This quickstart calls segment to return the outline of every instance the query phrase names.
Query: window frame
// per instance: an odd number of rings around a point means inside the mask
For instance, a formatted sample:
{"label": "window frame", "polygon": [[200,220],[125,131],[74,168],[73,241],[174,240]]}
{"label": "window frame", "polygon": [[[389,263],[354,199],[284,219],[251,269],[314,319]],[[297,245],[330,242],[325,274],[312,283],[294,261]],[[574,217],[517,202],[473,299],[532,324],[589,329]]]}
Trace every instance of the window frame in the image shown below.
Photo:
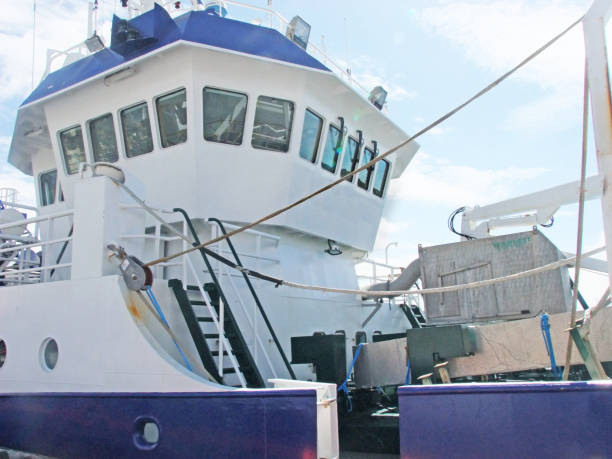
{"label": "window frame", "polygon": [[[389,179],[392,163],[388,160],[383,158],[375,165],[375,169],[373,174],[374,178],[372,181],[373,182],[372,187],[372,193],[376,196],[382,199],[385,196],[388,186],[387,186]],[[380,192],[376,192],[376,175],[379,165],[383,164],[383,163],[387,165],[387,167],[383,177],[382,188]]]}
{"label": "window frame", "polygon": [[[59,173],[56,167],[50,169],[44,170],[38,173],[37,183],[38,189],[38,195],[40,207],[46,207],[57,204],[59,201],[58,196],[59,198]],[[56,175],[56,180],[54,193],[54,199],[52,203],[47,204],[43,204],[43,191],[42,184],[41,180],[43,175],[47,174],[54,171],[55,171]]]}
{"label": "window frame", "polygon": [[[319,150],[320,150],[323,137],[324,128],[326,124],[326,120],[324,116],[318,112],[307,106],[304,110],[304,116],[302,122],[302,135],[300,138],[300,146],[298,149],[298,157],[310,164],[317,164],[319,157]],[[301,145],[303,134],[304,124],[306,120],[306,112],[309,112],[313,115],[321,120],[319,133],[317,141],[313,159],[309,160],[301,155]]]}
{"label": "window frame", "polygon": [[[91,155],[93,162],[97,162],[95,155],[95,151],[93,143],[93,138],[91,130],[91,123],[109,115],[110,115],[111,119],[111,123],[113,127],[113,132],[115,140],[115,146],[117,155],[117,159],[115,161],[111,161],[110,163],[115,163],[119,161],[120,157],[119,146],[117,140],[117,128],[114,117],[112,112],[108,112],[90,119],[84,124],[87,126],[87,134],[88,146],[91,152]],[[110,161],[99,161],[102,162],[108,162]]]}
{"label": "window frame", "polygon": [[[176,88],[157,95],[152,98],[152,106],[154,113],[156,124],[157,139],[160,150],[163,150],[181,145],[189,142],[190,122],[189,109],[187,89],[184,85],[180,87]],[[184,141],[173,145],[163,146],[162,132],[160,122],[158,107],[157,106],[159,99],[185,90],[186,116],[187,114],[186,127],[186,136]]]}
{"label": "window frame", "polygon": [[[249,103],[249,95],[245,92],[235,90],[231,90],[218,87],[214,86],[204,86],[202,89],[202,137],[206,142],[211,142],[234,146],[242,146],[244,142],[245,136],[247,132],[247,126]],[[242,128],[242,134],[240,143],[234,143],[224,142],[220,140],[212,140],[206,139],[205,124],[205,111],[204,96],[206,89],[212,89],[218,91],[222,91],[228,93],[238,94],[244,96],[246,99],[246,103],[244,111],[244,120]]]}
{"label": "window frame", "polygon": [[[372,184],[372,177],[374,170],[375,166],[372,167],[360,172],[357,176],[357,186],[365,191],[369,191],[370,187]],[[366,146],[363,149],[363,156],[361,156],[361,160],[365,158],[366,150],[372,153],[372,158],[363,164],[365,164],[371,161],[376,157],[376,153],[370,148]],[[360,176],[362,172],[367,172],[366,183],[365,187],[361,185],[361,181]],[[363,165],[358,166],[362,167]]]}
{"label": "window frame", "polygon": [[85,162],[91,162],[90,156],[88,150],[88,146],[83,135],[83,126],[79,123],[74,123],[76,124],[69,125],[69,127],[64,128],[57,131],[57,140],[59,148],[60,155],[60,159],[63,165],[64,171],[67,176],[78,174],[78,170],[73,173],[69,172],[68,166],[64,149],[64,145],[62,141],[62,135],[63,133],[78,127],[81,131],[81,135],[83,146],[83,151],[85,158]]}
{"label": "window frame", "polygon": [[[338,174],[338,166],[340,165],[341,170],[341,159],[343,156],[344,148],[345,148],[348,136],[344,133],[340,127],[334,123],[329,122],[327,126],[327,133],[325,137],[325,141],[323,146],[323,150],[320,163],[322,169],[334,175]],[[337,153],[336,162],[336,167],[334,171],[327,168],[323,161],[325,153],[325,147],[327,144],[327,140],[329,136],[330,131],[332,127],[336,129],[340,134],[342,140],[341,145],[341,152]]]}
{"label": "window frame", "polygon": [[[273,96],[269,96],[264,94],[259,94],[257,97],[252,121],[251,130],[251,142],[250,144],[252,148],[261,150],[278,152],[283,153],[288,153],[291,148],[291,143],[293,136],[293,130],[295,125],[294,121],[295,117],[296,107],[297,106],[296,102],[291,100]],[[285,102],[289,102],[292,106],[292,112],[289,125],[287,142],[287,146],[286,150],[275,149],[258,146],[253,144],[253,138],[255,126],[255,122],[257,115],[257,108],[260,97],[264,97],[269,99],[273,99]]]}
{"label": "window frame", "polygon": [[[156,149],[156,136],[153,131],[155,126],[152,125],[151,120],[156,118],[151,116],[151,111],[149,105],[149,101],[144,99],[135,103],[122,107],[117,110],[117,120],[119,127],[119,132],[121,139],[120,145],[124,158],[129,160],[135,158],[141,157],[150,153],[153,153]],[[152,147],[151,151],[132,156],[128,155],[128,150],[127,150],[125,134],[123,127],[124,125],[122,116],[122,112],[139,106],[144,104],[146,106],[149,124],[149,128],[151,137],[151,143]]]}
{"label": "window frame", "polygon": [[[361,154],[362,150],[363,142],[359,142],[359,140],[352,136],[348,134],[346,142],[344,146],[341,164],[340,171],[340,176],[342,176],[351,173],[359,167],[359,162],[361,158]],[[348,146],[351,139],[354,141],[357,147],[356,158],[354,165],[351,163],[352,170],[348,171],[344,174],[343,173],[342,167],[344,163],[344,159],[348,151]],[[351,183],[353,183],[354,175],[345,179]]]}

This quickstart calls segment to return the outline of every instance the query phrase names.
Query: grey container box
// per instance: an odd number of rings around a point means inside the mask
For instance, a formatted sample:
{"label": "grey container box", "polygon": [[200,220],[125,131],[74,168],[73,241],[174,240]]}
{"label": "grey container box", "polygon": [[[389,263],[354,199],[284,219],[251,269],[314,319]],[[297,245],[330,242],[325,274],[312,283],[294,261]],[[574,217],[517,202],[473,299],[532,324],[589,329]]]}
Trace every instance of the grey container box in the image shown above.
{"label": "grey container box", "polygon": [[[429,247],[418,247],[421,263],[421,278],[425,288],[456,285],[505,276],[539,267],[559,260],[563,256],[555,245],[536,229],[531,231]],[[424,295],[425,309],[428,323],[437,324],[460,323],[508,319],[537,315],[543,311],[551,314],[569,311],[571,299],[567,266],[565,267],[519,279],[498,283],[494,285],[441,294]]]}

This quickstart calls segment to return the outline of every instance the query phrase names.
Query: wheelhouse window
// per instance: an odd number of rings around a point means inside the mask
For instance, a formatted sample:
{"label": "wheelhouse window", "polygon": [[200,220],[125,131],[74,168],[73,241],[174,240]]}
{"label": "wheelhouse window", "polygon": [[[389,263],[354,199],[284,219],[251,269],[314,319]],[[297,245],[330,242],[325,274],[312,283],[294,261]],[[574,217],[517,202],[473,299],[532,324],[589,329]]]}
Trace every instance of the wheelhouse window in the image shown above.
{"label": "wheelhouse window", "polygon": [[40,174],[39,179],[40,198],[41,206],[47,206],[55,203],[57,183],[57,170],[56,169],[46,172]]}
{"label": "wheelhouse window", "polygon": [[89,131],[93,157],[95,162],[116,162],[118,159],[118,152],[112,114],[109,113],[93,120],[89,121]]}
{"label": "wheelhouse window", "polygon": [[308,109],[305,112],[300,149],[300,156],[305,159],[313,163],[316,162],[319,144],[323,123],[323,119]]}
{"label": "wheelhouse window", "polygon": [[76,125],[75,127],[65,130],[60,133],[60,140],[66,171],[70,175],[78,172],[79,164],[86,161],[84,145],[81,127]]}
{"label": "wheelhouse window", "polygon": [[147,103],[145,102],[125,109],[120,112],[121,125],[123,136],[123,140],[127,157],[133,157],[153,151],[153,144],[151,126],[148,112]]}
{"label": "wheelhouse window", "polygon": [[390,164],[387,160],[383,159],[376,164],[374,179],[373,190],[372,189],[373,194],[377,196],[382,197],[384,192],[388,177],[390,166]]}
{"label": "wheelhouse window", "polygon": [[[343,158],[342,162],[341,173],[341,177],[355,170],[359,159],[360,147],[359,142],[355,139],[353,137],[349,137]],[[353,175],[346,180],[353,182]]]}
{"label": "wheelhouse window", "polygon": [[162,147],[164,148],[184,143],[187,139],[187,118],[186,95],[186,90],[184,89],[156,98],[156,106]]}
{"label": "wheelhouse window", "polygon": [[[358,186],[366,190],[368,189],[370,184],[373,166],[360,172],[358,176]],[[364,152],[360,166],[364,165],[371,161],[374,157],[373,151],[368,148],[364,148]]]}
{"label": "wheelhouse window", "polygon": [[204,123],[204,138],[209,141],[238,145],[242,143],[247,103],[247,97],[245,94],[206,87],[203,91]]}
{"label": "wheelhouse window", "polygon": [[341,131],[335,126],[330,124],[323,154],[321,165],[322,168],[332,173],[335,173],[337,169],[338,161],[340,155],[342,151],[343,136]]}
{"label": "wheelhouse window", "polygon": [[256,148],[277,151],[287,152],[289,148],[290,138],[294,108],[293,102],[285,100],[264,96],[259,96],[257,101],[252,138],[252,146]]}

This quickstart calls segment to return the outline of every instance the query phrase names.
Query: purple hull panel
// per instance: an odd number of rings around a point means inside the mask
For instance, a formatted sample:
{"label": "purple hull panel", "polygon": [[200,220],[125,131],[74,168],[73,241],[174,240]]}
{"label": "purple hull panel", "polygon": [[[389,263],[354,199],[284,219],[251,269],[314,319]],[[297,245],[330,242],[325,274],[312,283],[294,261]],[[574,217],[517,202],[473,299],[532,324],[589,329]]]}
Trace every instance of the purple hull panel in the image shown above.
{"label": "purple hull panel", "polygon": [[[75,457],[148,457],[283,458],[287,457],[316,458],[316,391],[281,391],[267,390],[248,392],[124,394],[81,393],[17,394],[0,395],[0,446],[35,453],[64,458]],[[155,423],[159,430],[158,442],[149,443],[143,440],[143,423]]]}
{"label": "purple hull panel", "polygon": [[461,384],[430,386],[408,386],[399,388],[400,422],[400,449],[402,458],[473,458],[477,457],[540,458],[601,458],[612,457],[612,383],[607,382],[589,383],[582,382],[566,383],[553,383],[501,384]]}

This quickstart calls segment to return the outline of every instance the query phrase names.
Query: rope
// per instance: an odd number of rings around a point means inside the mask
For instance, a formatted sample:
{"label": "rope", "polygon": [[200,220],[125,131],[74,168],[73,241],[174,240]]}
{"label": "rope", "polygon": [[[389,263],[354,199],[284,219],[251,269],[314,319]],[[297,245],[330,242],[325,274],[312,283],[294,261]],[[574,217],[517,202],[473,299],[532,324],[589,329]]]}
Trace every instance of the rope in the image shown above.
{"label": "rope", "polygon": [[[587,145],[588,130],[589,88],[587,63],[585,58],[584,84],[583,97],[583,114],[581,164],[581,171],[579,201],[576,258],[572,301],[571,305],[570,328],[574,328],[576,323],[576,310],[578,294],[578,286],[580,274],[582,244],[583,232],[586,169]],[[569,334],[563,376],[563,380],[568,380],[570,369],[573,344],[573,339],[571,334]]]}
{"label": "rope", "polygon": [[[307,285],[288,281],[281,281],[281,285],[302,289],[334,293],[355,294],[367,297],[378,297],[397,296],[415,294],[426,295],[453,292],[473,288],[483,287],[526,277],[548,271],[554,270],[564,266],[571,265],[575,262],[576,256],[568,258],[562,259],[552,263],[528,270],[497,278],[489,279],[451,286],[420,289],[392,291],[376,291],[345,289]],[[605,246],[583,253],[583,256],[590,256],[605,250]]]}
{"label": "rope", "polygon": [[551,361],[551,370],[556,380],[557,379],[561,379],[561,374],[560,369],[557,367],[550,332],[550,327],[548,318],[548,314],[545,313],[541,315],[541,329],[545,344],[546,349]]}
{"label": "rope", "polygon": [[[157,300],[153,293],[153,292],[150,286],[146,286],[146,291],[148,296],[156,310],[158,315],[161,320],[169,330],[169,325]],[[181,348],[173,336],[173,341],[185,363],[187,367],[190,371],[194,371],[193,370]]]}
{"label": "rope", "polygon": [[518,70],[544,51],[582,21],[584,16],[582,16],[559,34],[535,51],[513,68],[505,73],[467,100],[419,131],[414,135],[394,147],[353,171],[345,175],[325,186],[311,193],[292,203],[265,216],[254,222],[248,224],[196,246],[177,253],[173,254],[145,263],[145,266],[149,267],[160,263],[165,262],[233,236],[271,219],[301,204],[334,187],[361,172],[373,166],[378,162],[385,158],[440,124],[491,90]]}
{"label": "rope", "polygon": [[342,391],[346,394],[348,406],[347,407],[347,412],[352,412],[352,403],[350,395],[348,389],[347,384],[349,380],[355,364],[362,348],[364,343],[360,343],[357,348],[354,357],[347,373],[347,376],[345,380],[338,388],[338,393]]}
{"label": "rope", "polygon": [[165,324],[155,312],[155,311],[140,291],[136,291],[137,295],[152,315],[162,327],[167,332],[177,345],[181,348],[185,355],[187,355],[191,361],[196,363],[200,369],[212,383],[217,381],[210,374],[198,359],[195,358],[185,347],[181,345],[179,340],[169,327]]}
{"label": "rope", "polygon": [[[230,267],[247,275],[272,283],[277,287],[282,285],[294,288],[332,293],[353,294],[368,297],[385,297],[420,294],[421,295],[453,292],[473,288],[478,288],[534,275],[574,264],[578,256],[588,257],[605,250],[605,246],[590,251],[583,254],[559,260],[543,266],[497,278],[489,279],[451,286],[408,290],[390,291],[377,291],[344,289],[302,284],[277,278],[240,266],[228,259],[204,247],[194,247]],[[171,225],[158,215],[124,184],[115,181],[140,205],[163,225],[189,243],[195,244],[175,229]]]}

